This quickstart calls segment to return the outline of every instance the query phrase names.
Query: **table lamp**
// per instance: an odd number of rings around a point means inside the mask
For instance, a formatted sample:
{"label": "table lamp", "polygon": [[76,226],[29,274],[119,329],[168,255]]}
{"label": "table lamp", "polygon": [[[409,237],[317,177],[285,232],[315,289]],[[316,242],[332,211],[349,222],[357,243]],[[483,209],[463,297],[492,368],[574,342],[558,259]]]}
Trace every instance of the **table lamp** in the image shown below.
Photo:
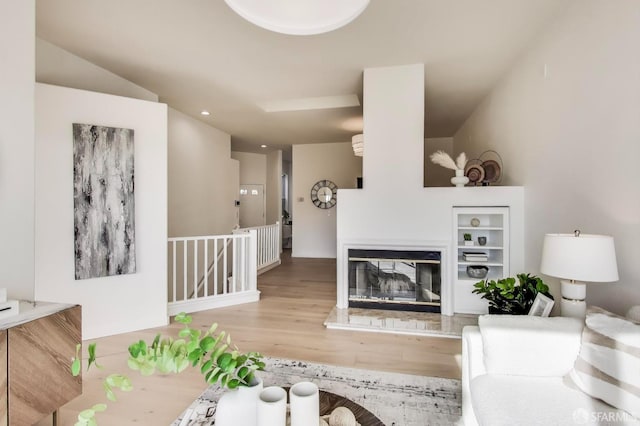
{"label": "table lamp", "polygon": [[585,281],[592,282],[613,282],[619,280],[614,243],[612,236],[582,234],[577,230],[572,234],[546,234],[544,239],[541,264],[540,270],[543,274],[561,279],[561,312],[563,316],[584,318],[586,314],[586,288]]}

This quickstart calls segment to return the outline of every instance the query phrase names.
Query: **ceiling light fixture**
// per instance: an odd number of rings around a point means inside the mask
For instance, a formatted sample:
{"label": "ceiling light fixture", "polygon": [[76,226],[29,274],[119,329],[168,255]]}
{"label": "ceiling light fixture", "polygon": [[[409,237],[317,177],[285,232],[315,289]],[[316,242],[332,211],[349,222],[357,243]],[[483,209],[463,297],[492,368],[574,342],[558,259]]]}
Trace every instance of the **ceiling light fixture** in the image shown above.
{"label": "ceiling light fixture", "polygon": [[355,156],[363,157],[364,144],[364,141],[363,134],[357,134],[352,137],[352,146],[354,153]]}
{"label": "ceiling light fixture", "polygon": [[348,24],[361,14],[368,5],[370,0],[225,0],[228,6],[247,21],[268,30],[285,34],[296,35],[309,35],[329,32]]}
{"label": "ceiling light fixture", "polygon": [[210,114],[210,112],[205,110],[202,110],[200,114],[204,116],[209,116]]}
{"label": "ceiling light fixture", "polygon": [[267,148],[267,145],[263,144],[262,143],[261,148]]}

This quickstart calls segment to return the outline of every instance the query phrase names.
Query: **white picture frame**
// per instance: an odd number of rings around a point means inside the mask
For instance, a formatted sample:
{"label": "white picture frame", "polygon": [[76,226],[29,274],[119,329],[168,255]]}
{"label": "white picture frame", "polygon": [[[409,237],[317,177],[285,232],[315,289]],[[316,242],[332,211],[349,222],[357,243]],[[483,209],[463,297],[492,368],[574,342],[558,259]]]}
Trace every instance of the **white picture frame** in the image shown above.
{"label": "white picture frame", "polygon": [[554,300],[548,297],[541,293],[538,293],[528,313],[531,316],[535,316],[548,317],[552,309],[554,304]]}

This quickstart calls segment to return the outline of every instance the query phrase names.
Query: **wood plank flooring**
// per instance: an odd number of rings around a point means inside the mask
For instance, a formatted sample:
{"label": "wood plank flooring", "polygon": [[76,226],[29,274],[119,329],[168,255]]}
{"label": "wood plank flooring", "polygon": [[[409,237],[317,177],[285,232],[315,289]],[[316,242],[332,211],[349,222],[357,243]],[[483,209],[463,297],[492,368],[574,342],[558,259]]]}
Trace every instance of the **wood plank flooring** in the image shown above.
{"label": "wood plank flooring", "polygon": [[[411,336],[336,330],[327,330],[322,324],[336,302],[336,270],[335,259],[291,259],[286,251],[281,266],[258,277],[258,286],[262,296],[260,302],[196,313],[192,326],[207,329],[213,321],[219,323],[219,329],[229,332],[235,345],[242,351],[258,351],[267,356],[302,360],[351,367],[450,378],[460,378],[459,362],[462,344],[459,339]],[[84,394],[63,407],[58,417],[59,425],[73,425],[79,411],[99,402],[107,402],[109,406],[108,410],[97,417],[99,425],[168,425],[207,387],[198,371],[189,370],[177,376],[161,376],[143,377],[128,370],[126,363],[128,345],[140,339],[151,340],[158,333],[176,336],[181,324],[172,324],[165,327],[97,339],[99,362],[105,369],[93,369],[84,374]],[[101,387],[103,378],[114,372],[127,374],[133,380],[134,390],[124,395],[116,402],[106,401]],[[51,419],[45,419],[37,425],[50,425]]]}

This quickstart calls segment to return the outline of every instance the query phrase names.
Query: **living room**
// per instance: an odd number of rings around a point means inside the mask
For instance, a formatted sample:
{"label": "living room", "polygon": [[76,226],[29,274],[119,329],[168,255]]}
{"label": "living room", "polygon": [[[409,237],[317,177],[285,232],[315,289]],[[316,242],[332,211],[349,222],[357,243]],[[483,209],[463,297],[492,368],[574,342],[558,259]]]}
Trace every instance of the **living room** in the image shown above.
{"label": "living room", "polygon": [[[466,116],[459,126],[444,134],[429,134],[431,97],[438,91],[426,84],[426,138],[447,137],[453,153],[466,152],[470,159],[489,149],[500,152],[505,171],[500,185],[524,187],[523,271],[539,274],[544,234],[580,230],[615,237],[619,282],[588,285],[587,302],[621,315],[640,302],[640,268],[634,260],[634,244],[640,236],[640,201],[634,171],[640,133],[636,112],[640,106],[640,60],[635,54],[640,36],[640,10],[636,1],[587,1],[545,2],[546,13],[531,15],[533,21],[510,19],[496,11],[495,21],[506,27],[528,22],[529,35],[487,91],[482,93],[471,110],[457,112],[456,92],[451,94],[446,108]],[[3,1],[2,49],[11,65],[3,70],[2,99],[0,186],[2,234],[6,241],[17,241],[3,247],[3,286],[13,298],[81,303],[85,307],[86,324],[92,328],[88,338],[158,327],[166,323],[166,277],[141,266],[155,264],[166,265],[166,241],[173,231],[171,221],[158,212],[167,211],[167,171],[154,167],[141,170],[139,186],[148,196],[138,204],[144,219],[137,223],[148,228],[140,233],[140,254],[153,253],[148,259],[139,258],[142,274],[139,280],[77,286],[58,265],[67,265],[73,255],[60,257],[58,234],[69,232],[69,227],[60,229],[72,207],[62,202],[66,175],[55,164],[68,154],[51,147],[39,152],[37,134],[49,132],[49,127],[37,129],[42,123],[37,112],[58,110],[58,104],[36,104],[34,93],[58,90],[44,85],[35,88],[36,60],[36,35],[43,36],[42,22],[34,21],[39,8],[74,7],[73,2],[57,2]],[[328,339],[331,346],[314,359],[306,352],[296,352],[296,339],[286,340],[287,330],[278,330],[284,339],[275,339],[273,346],[257,344],[268,355],[319,362],[384,369],[384,365],[422,357],[424,345],[433,358],[430,362],[416,361],[415,368],[430,376],[455,378],[461,343],[397,336],[374,336],[348,332],[348,338]],[[169,105],[168,120],[188,122],[209,138],[221,138],[220,151],[225,163],[215,169],[220,176],[235,166],[229,152],[243,150],[239,140],[234,146],[234,135],[202,123],[173,103],[170,94],[160,98]],[[250,350],[257,337],[246,332],[249,325],[233,329],[233,317],[245,315],[249,308],[240,306],[220,314],[213,312],[196,317],[200,324],[216,321],[230,330],[241,348]],[[210,227],[232,228],[236,211],[223,209],[225,217],[213,219],[198,215],[194,219],[174,221],[183,235],[189,235],[206,220],[218,221]],[[90,119],[123,123],[131,111],[124,100],[109,107],[101,105]],[[150,149],[150,156],[160,155],[159,161],[171,161],[171,132],[178,127],[170,126],[162,148],[154,145],[144,130],[135,142]],[[367,67],[425,62],[425,82],[450,72],[425,60],[390,63],[383,58]],[[203,389],[202,383],[193,377],[178,384],[185,387],[183,408]],[[313,265],[318,281],[336,279],[332,263]],[[141,335],[152,338],[152,331],[112,337],[123,347]],[[512,6],[496,1],[493,7],[508,10],[534,8],[531,1]],[[376,348],[361,356],[348,339]],[[463,50],[468,58],[481,57],[490,53],[470,47]],[[552,294],[560,300],[559,281],[548,276]],[[97,14],[108,13],[99,2],[83,5]],[[473,77],[463,73],[457,80],[458,86],[473,85]],[[145,387],[164,387],[169,395],[171,386],[160,379]],[[335,295],[319,296],[324,306],[335,304]],[[448,13],[463,16],[465,3],[451,8]],[[479,35],[472,31],[460,39],[463,45]],[[292,195],[308,198],[308,184]],[[261,30],[244,23],[252,35],[262,36]],[[376,353],[382,354],[375,363],[361,360]],[[277,316],[277,291],[269,315]],[[381,7],[374,1],[361,18]],[[447,7],[437,2],[427,2],[434,5],[433,13]],[[161,117],[160,104],[147,106]],[[343,132],[338,140],[344,146],[350,138]],[[222,194],[222,199],[233,202],[234,194]],[[173,36],[167,31],[165,43],[170,47]],[[189,93],[204,106],[200,93]],[[183,48],[183,55],[203,54]],[[410,2],[401,2],[398,8],[410,8]],[[106,343],[107,353],[119,350]],[[426,161],[423,167],[432,169],[438,167]],[[122,116],[111,115],[121,108]],[[68,97],[67,103],[81,102]],[[465,21],[454,21],[463,28]]]}

